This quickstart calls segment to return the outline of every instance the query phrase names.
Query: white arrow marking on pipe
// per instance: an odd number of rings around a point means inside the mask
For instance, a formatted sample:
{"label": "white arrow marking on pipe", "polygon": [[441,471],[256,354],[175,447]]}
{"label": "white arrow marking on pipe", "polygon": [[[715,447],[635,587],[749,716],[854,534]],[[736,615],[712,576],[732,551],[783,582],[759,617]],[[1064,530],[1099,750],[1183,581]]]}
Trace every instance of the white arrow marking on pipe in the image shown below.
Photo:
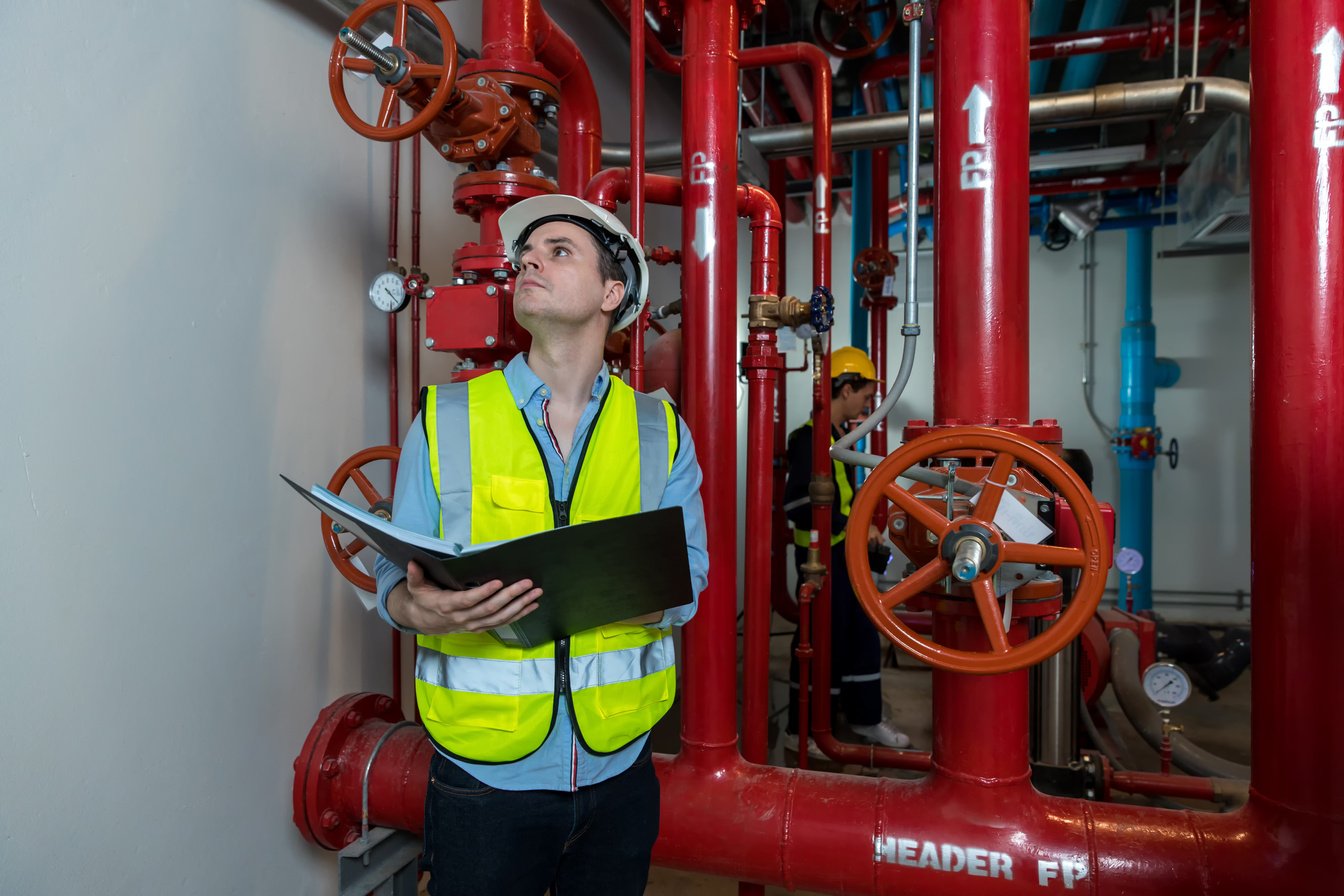
{"label": "white arrow marking on pipe", "polygon": [[982,145],[986,143],[986,120],[987,110],[992,104],[989,94],[978,84],[974,84],[961,109],[968,111],[968,138],[970,145]]}
{"label": "white arrow marking on pipe", "polygon": [[1340,89],[1341,65],[1344,61],[1344,39],[1333,25],[1313,49],[1312,53],[1320,56],[1319,87],[1320,92],[1325,95],[1336,94]]}
{"label": "white arrow marking on pipe", "polygon": [[828,207],[828,200],[827,181],[824,175],[819,173],[815,180],[815,204],[817,208],[824,209]]}
{"label": "white arrow marking on pipe", "polygon": [[702,262],[706,260],[709,254],[714,248],[715,238],[710,226],[710,210],[707,206],[696,210],[696,232],[692,244],[695,252]]}

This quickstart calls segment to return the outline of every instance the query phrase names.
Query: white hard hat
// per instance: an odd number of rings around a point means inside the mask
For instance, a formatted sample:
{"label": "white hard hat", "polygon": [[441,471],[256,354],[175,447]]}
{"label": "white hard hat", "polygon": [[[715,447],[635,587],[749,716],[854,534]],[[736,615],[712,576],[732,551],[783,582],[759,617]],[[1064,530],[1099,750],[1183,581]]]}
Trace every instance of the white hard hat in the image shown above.
{"label": "white hard hat", "polygon": [[552,220],[566,221],[581,227],[593,235],[602,246],[614,256],[625,272],[625,297],[613,316],[612,330],[617,331],[634,322],[647,301],[648,285],[648,269],[642,248],[616,216],[600,207],[571,195],[551,194],[529,198],[508,208],[499,219],[499,226],[509,260],[516,266],[521,266],[520,255],[527,238],[537,226]]}

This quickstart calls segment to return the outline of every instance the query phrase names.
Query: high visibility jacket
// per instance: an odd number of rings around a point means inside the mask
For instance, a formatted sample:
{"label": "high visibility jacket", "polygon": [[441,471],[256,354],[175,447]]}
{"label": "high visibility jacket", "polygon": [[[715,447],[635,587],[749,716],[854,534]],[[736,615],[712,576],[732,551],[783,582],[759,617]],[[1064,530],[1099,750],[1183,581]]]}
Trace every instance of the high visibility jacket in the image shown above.
{"label": "high visibility jacket", "polygon": [[[421,409],[434,487],[441,503],[437,536],[461,544],[508,540],[559,526],[620,516],[658,508],[676,454],[678,433],[676,414],[667,403],[640,393],[613,377],[579,456],[569,499],[561,501],[536,439],[500,371],[495,371],[465,383],[426,390]],[[595,755],[615,752],[649,730],[671,705],[675,692],[674,650],[670,631],[640,625],[612,624],[533,648],[507,647],[487,632],[417,636],[416,697],[428,733],[446,753],[474,762],[508,763],[525,757],[542,746],[566,700],[579,741]]]}
{"label": "high visibility jacket", "polygon": [[[850,514],[854,490],[849,480],[845,465],[837,460],[833,460],[833,477],[837,488],[840,514],[847,520]],[[806,548],[810,543],[810,530],[794,527],[794,544]],[[831,543],[834,547],[846,537],[844,528],[831,534]],[[804,428],[811,428],[813,422],[809,419],[795,433],[799,432]],[[830,444],[834,445],[835,439],[832,433]],[[810,433],[806,436],[810,439]]]}

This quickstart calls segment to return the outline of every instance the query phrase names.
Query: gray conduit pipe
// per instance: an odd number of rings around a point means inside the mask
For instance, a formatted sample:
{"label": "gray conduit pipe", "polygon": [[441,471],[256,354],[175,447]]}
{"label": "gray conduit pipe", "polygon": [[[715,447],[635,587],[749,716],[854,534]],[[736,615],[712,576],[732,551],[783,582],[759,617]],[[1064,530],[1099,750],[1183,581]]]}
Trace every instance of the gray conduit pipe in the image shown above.
{"label": "gray conduit pipe", "polygon": [[[1029,118],[1032,128],[1088,126],[1109,121],[1160,118],[1183,110],[1182,102],[1202,101],[1204,110],[1249,115],[1250,84],[1235,79],[1207,77],[1110,84],[1082,90],[1033,96],[1029,100]],[[837,119],[832,126],[832,147],[837,152],[889,145],[900,140],[910,125],[906,111]],[[744,129],[741,136],[767,159],[811,152],[812,122]],[[681,159],[680,141],[676,140],[648,144],[645,165],[650,169],[679,166]],[[621,167],[630,165],[630,146],[604,142],[601,157],[603,167]],[[932,133],[933,112],[925,109],[919,116],[920,128]]]}
{"label": "gray conduit pipe", "polygon": [[[1160,749],[1162,737],[1162,724],[1158,711],[1143,693],[1138,659],[1139,643],[1137,635],[1126,629],[1116,629],[1109,637],[1111,652],[1111,683],[1125,716],[1154,750]],[[1181,734],[1177,733],[1171,736],[1172,762],[1187,773],[1204,777],[1249,780],[1251,768],[1221,758],[1199,747]]]}

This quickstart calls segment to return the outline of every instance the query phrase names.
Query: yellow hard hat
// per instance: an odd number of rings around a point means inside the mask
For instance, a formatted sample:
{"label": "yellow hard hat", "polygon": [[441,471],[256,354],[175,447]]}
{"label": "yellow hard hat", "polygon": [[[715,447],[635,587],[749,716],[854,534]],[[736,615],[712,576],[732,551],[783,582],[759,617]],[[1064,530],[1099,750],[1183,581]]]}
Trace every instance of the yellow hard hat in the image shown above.
{"label": "yellow hard hat", "polygon": [[866,380],[873,381],[877,379],[875,367],[869,356],[861,349],[850,346],[845,346],[834,350],[831,354],[831,378],[835,379],[845,374],[855,374]]}

